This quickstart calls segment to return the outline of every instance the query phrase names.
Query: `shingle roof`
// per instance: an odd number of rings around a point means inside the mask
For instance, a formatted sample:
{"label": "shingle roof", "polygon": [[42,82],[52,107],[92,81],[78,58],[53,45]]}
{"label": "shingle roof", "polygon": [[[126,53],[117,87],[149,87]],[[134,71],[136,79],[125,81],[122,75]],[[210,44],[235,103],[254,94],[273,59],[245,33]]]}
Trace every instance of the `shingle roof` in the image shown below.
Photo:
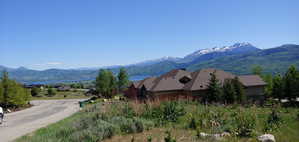
{"label": "shingle roof", "polygon": [[177,70],[173,70],[157,78],[154,82],[155,85],[149,90],[152,91],[162,91],[177,90],[181,90],[186,85],[179,81],[182,77],[186,76],[190,76],[190,72],[188,72],[184,70],[176,69]]}
{"label": "shingle roof", "polygon": [[262,78],[260,76],[256,75],[242,75],[244,76],[239,76],[239,79],[242,84],[247,87],[252,86],[262,86],[267,84],[262,80]]}
{"label": "shingle roof", "polygon": [[145,87],[148,91],[151,87],[152,89],[153,84],[154,86],[154,79],[155,81],[156,77],[149,77],[151,78],[147,78],[143,80],[140,82],[139,83],[137,87],[137,88],[141,89],[139,88],[142,88],[142,86],[146,86]]}
{"label": "shingle roof", "polygon": [[186,85],[184,88],[186,90],[192,91],[197,90],[203,90],[207,89],[207,87],[209,83],[210,78],[212,73],[215,72],[216,76],[216,78],[221,82],[219,83],[223,83],[225,79],[232,79],[236,76],[232,74],[224,71],[210,68],[211,69],[204,69],[197,71],[193,72],[192,74],[194,79],[187,84]]}
{"label": "shingle roof", "polygon": [[134,86],[136,89],[143,80],[141,80],[137,81],[132,82],[131,86],[132,85],[134,85]]}
{"label": "shingle roof", "polygon": [[[223,83],[225,79],[232,79],[236,77],[236,76],[228,72],[226,72],[222,70],[219,70],[210,68],[208,69],[204,69],[196,71],[191,73],[187,71],[178,69],[174,70],[162,75],[159,77],[155,77],[147,78],[143,80],[138,82],[134,82],[135,87],[140,89],[144,85],[148,91],[157,92],[161,91],[180,90],[192,91],[199,90],[206,90],[212,73],[215,72],[216,76],[216,78],[221,82],[219,83]],[[250,86],[255,86],[266,85],[266,84],[259,76],[255,75],[247,75],[245,76],[239,76],[239,79],[242,84],[247,87]],[[185,77],[192,79],[189,82],[185,83],[180,81],[180,80]]]}

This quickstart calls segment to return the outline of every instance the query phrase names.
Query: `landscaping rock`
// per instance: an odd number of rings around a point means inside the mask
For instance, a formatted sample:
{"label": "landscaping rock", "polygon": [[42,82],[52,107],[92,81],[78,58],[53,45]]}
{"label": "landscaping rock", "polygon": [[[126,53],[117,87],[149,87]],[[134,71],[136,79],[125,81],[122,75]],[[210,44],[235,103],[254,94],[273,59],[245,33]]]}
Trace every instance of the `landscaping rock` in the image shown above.
{"label": "landscaping rock", "polygon": [[209,135],[209,134],[202,132],[200,132],[200,137],[208,137]]}
{"label": "landscaping rock", "polygon": [[275,142],[275,139],[273,135],[269,134],[266,134],[259,136],[258,139],[260,142]]}
{"label": "landscaping rock", "polygon": [[226,132],[223,132],[221,135],[221,137],[230,137],[231,136],[230,133]]}
{"label": "landscaping rock", "polygon": [[222,140],[223,137],[227,137],[230,136],[230,133],[226,132],[224,132],[220,134],[209,134],[202,132],[200,133],[200,137],[204,137],[203,138],[207,137],[211,138],[215,140]]}

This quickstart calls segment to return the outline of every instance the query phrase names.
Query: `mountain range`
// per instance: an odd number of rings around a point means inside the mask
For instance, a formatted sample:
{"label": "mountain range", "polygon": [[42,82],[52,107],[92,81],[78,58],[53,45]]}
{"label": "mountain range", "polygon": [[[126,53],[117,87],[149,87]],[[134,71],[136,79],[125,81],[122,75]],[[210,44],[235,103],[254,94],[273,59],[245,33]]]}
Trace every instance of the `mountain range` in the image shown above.
{"label": "mountain range", "polygon": [[[290,65],[295,65],[299,68],[299,45],[292,44],[288,44],[268,49],[259,49],[249,43],[237,43],[230,46],[217,47],[198,50],[182,58],[174,57],[166,57],[158,59],[146,61],[125,66],[118,66],[104,67],[111,70],[115,73],[117,73],[120,67],[125,67],[131,77],[142,76],[142,77],[159,75],[177,68],[185,68],[191,71],[203,68],[217,68],[237,74],[250,74],[253,66],[258,65],[264,68],[264,73],[284,73]],[[15,79],[20,82],[29,84],[34,83],[49,83],[73,81],[94,80],[100,68],[96,68],[64,69],[50,69],[42,71],[33,70],[22,67],[14,69],[0,66],[0,70],[7,70],[11,78]]]}

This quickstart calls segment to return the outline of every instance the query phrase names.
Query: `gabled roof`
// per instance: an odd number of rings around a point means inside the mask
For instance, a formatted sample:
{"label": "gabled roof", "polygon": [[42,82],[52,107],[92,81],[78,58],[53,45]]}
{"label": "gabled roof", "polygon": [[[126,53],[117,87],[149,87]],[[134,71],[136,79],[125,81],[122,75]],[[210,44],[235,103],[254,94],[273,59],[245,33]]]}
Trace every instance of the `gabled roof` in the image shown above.
{"label": "gabled roof", "polygon": [[242,75],[244,76],[239,76],[239,79],[242,84],[247,87],[254,86],[263,86],[267,84],[262,80],[262,78],[260,76],[256,75]]}
{"label": "gabled roof", "polygon": [[[140,89],[144,86],[148,91],[156,92],[163,91],[173,91],[184,90],[189,91],[204,90],[208,88],[208,86],[211,76],[211,74],[215,72],[216,76],[216,78],[221,82],[219,83],[224,83],[225,78],[226,79],[232,79],[236,77],[236,76],[231,73],[220,70],[210,68],[208,69],[204,69],[196,71],[191,73],[187,71],[179,69],[173,70],[169,72],[158,77],[155,77],[147,78],[141,81],[135,82],[133,83],[135,87]],[[259,76],[255,75],[247,75],[243,76],[239,76],[239,77],[240,82],[246,87],[267,85],[266,84]]]}
{"label": "gabled roof", "polygon": [[151,78],[147,78],[143,80],[140,82],[139,83],[137,87],[138,88],[140,89],[144,86],[148,91],[151,87],[152,89],[153,84],[154,86],[154,79],[155,81],[156,77],[149,77]]}
{"label": "gabled roof", "polygon": [[139,85],[139,84],[144,80],[138,80],[140,81],[135,81],[130,84],[133,85],[136,89]]}
{"label": "gabled roof", "polygon": [[190,76],[190,72],[188,72],[184,70],[176,69],[177,70],[173,70],[163,75],[162,75],[156,79],[153,83],[154,83],[153,87],[149,90],[152,91],[161,91],[178,90],[182,90],[185,85],[179,81],[182,77],[186,76]]}
{"label": "gabled roof", "polygon": [[203,69],[198,71],[192,72],[193,80],[188,83],[184,88],[186,90],[192,91],[197,90],[203,90],[207,89],[207,87],[209,83],[210,78],[212,73],[215,72],[216,78],[221,82],[219,83],[223,83],[225,79],[232,79],[236,76],[232,74],[231,73],[220,70],[209,68],[211,69]]}

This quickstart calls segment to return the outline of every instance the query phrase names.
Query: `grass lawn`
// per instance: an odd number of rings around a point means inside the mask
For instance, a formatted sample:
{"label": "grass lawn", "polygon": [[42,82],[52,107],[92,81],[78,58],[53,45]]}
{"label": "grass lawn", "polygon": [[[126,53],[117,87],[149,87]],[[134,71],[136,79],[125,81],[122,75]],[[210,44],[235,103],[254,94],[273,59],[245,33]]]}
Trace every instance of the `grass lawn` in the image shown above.
{"label": "grass lawn", "polygon": [[82,99],[89,98],[89,97],[84,95],[84,91],[79,90],[77,91],[57,91],[55,96],[49,97],[45,95],[46,93],[46,91],[42,91],[38,97],[32,97],[31,100],[49,100],[66,99]]}
{"label": "grass lawn", "polygon": [[99,103],[88,106],[79,112],[68,118],[45,128],[40,129],[33,133],[18,139],[17,142],[82,142],[97,142],[101,141],[108,142],[116,142],[120,141],[127,142],[131,142],[133,138],[135,142],[144,142],[151,138],[153,142],[158,142],[163,141],[167,136],[166,131],[169,131],[172,139],[174,139],[178,142],[188,142],[192,141],[205,142],[210,142],[214,139],[198,137],[198,132],[203,132],[212,134],[224,132],[225,131],[230,133],[231,137],[226,137],[221,141],[229,142],[233,141],[250,142],[257,142],[256,137],[265,133],[269,133],[274,135],[277,141],[295,142],[299,141],[299,108],[284,108],[278,107],[272,108],[268,108],[252,106],[248,107],[237,106],[205,106],[197,103],[191,102],[151,103],[147,105],[121,102],[119,103]]}

